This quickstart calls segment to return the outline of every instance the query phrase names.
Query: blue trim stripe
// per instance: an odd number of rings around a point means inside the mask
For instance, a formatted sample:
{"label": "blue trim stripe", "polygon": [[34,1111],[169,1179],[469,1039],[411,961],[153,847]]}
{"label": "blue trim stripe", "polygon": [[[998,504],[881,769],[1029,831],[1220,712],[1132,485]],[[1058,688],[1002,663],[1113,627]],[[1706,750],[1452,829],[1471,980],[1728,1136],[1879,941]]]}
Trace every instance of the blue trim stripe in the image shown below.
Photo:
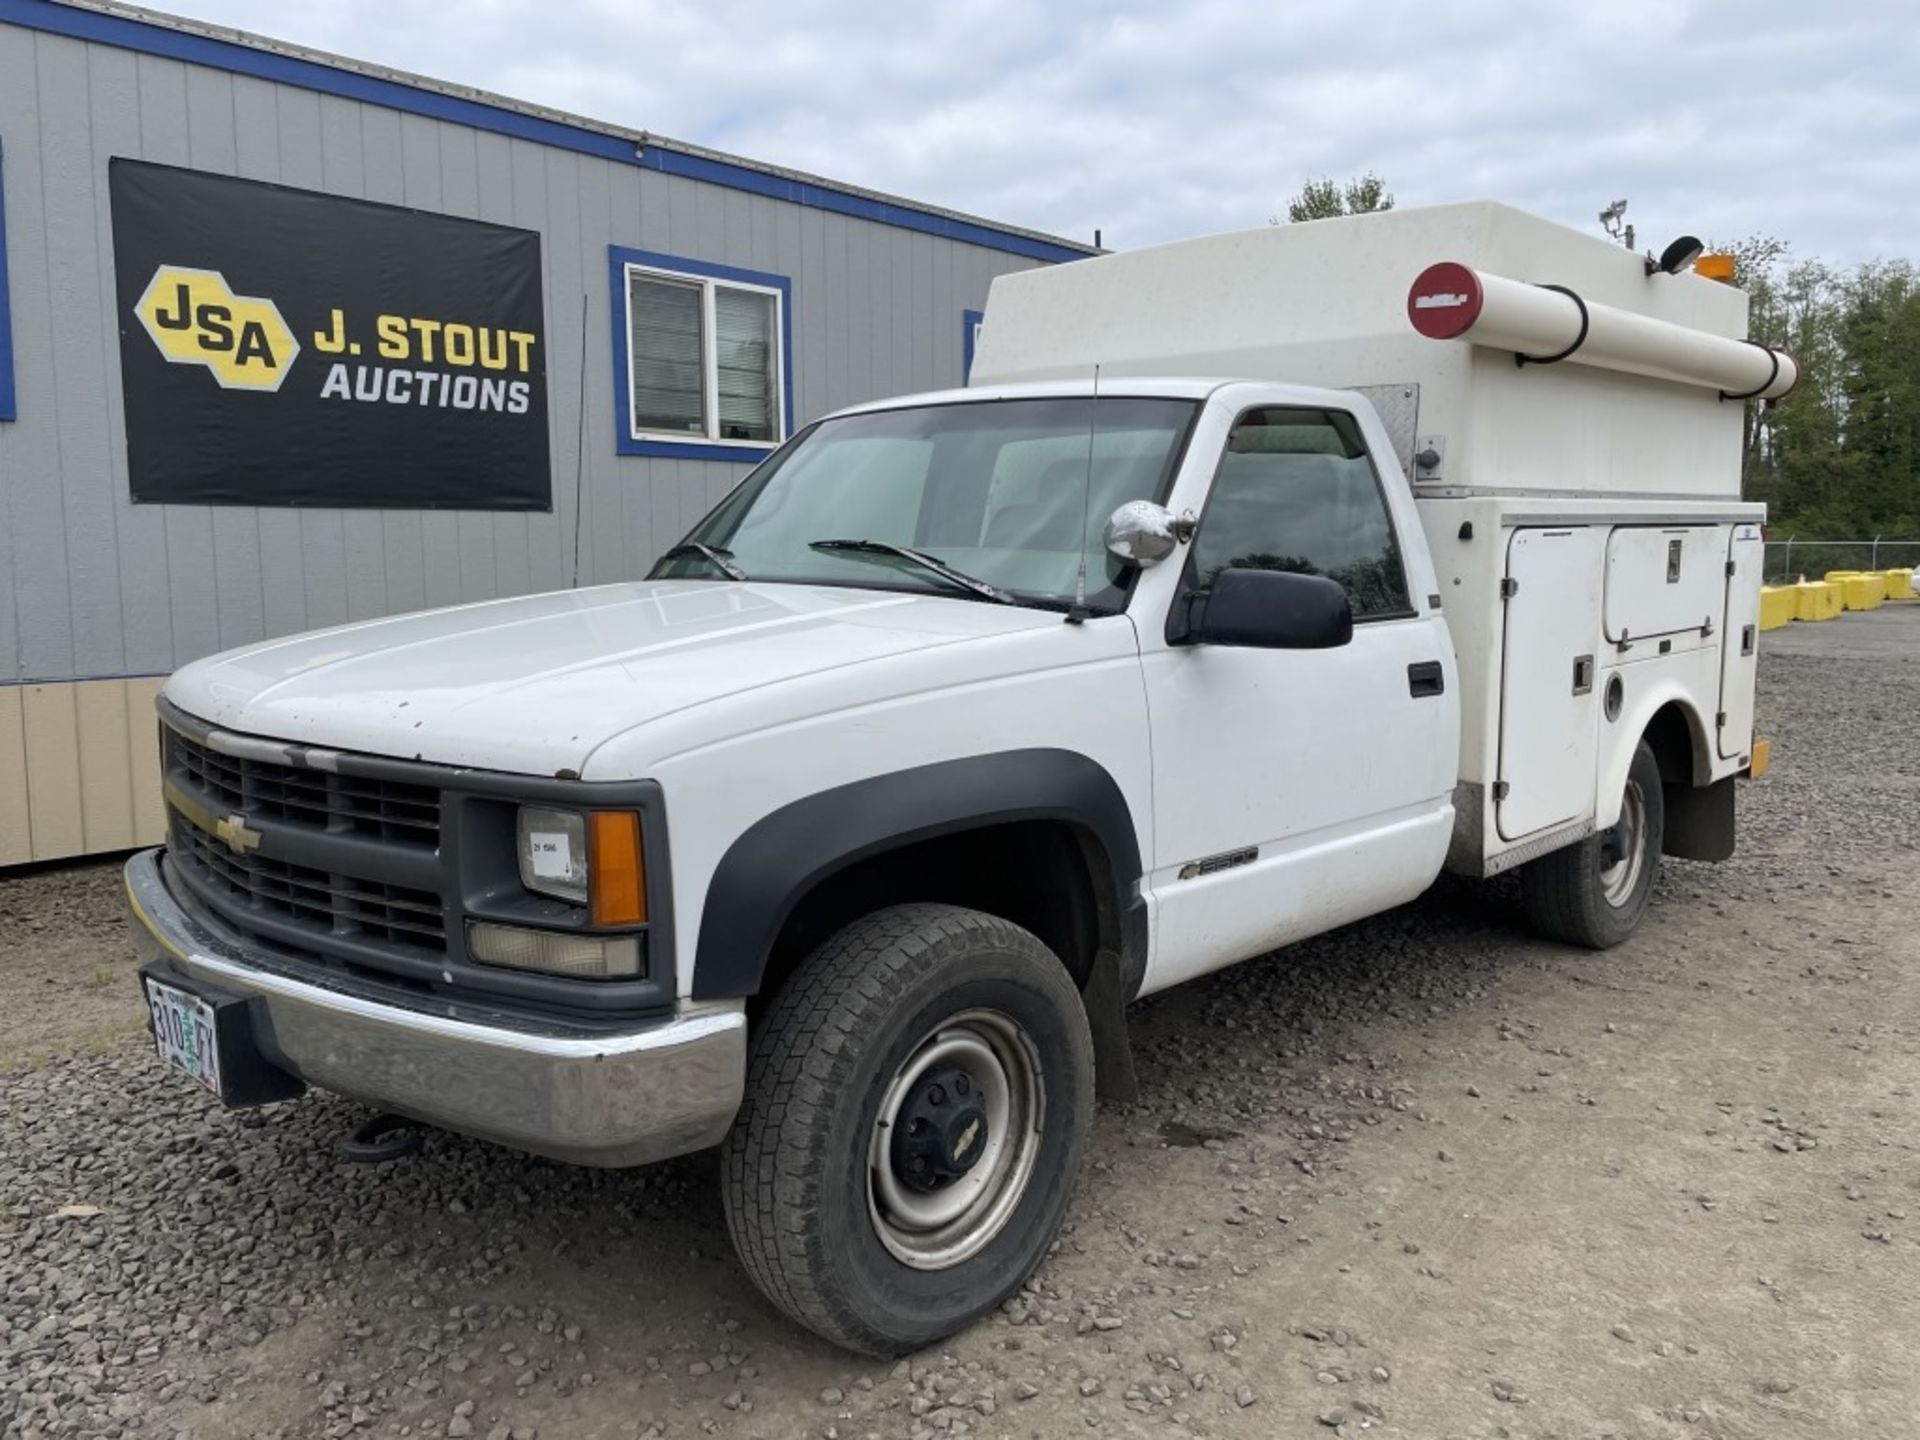
{"label": "blue trim stripe", "polygon": [[1049,262],[1064,262],[1088,258],[1089,252],[1003,231],[981,223],[919,210],[904,204],[851,193],[702,156],[650,145],[638,159],[644,168],[900,228]]}
{"label": "blue trim stripe", "polygon": [[963,313],[963,360],[962,381],[963,385],[970,383],[970,376],[975,356],[975,330],[984,322],[984,312],[979,310],[965,309]]}
{"label": "blue trim stripe", "polygon": [[6,239],[7,234],[4,187],[4,153],[0,149],[0,421],[14,421],[17,417],[17,400],[15,386]]}
{"label": "blue trim stripe", "polygon": [[[616,452],[622,455],[757,464],[794,433],[791,280],[786,276],[625,247],[609,245],[609,265]],[[778,291],[781,296],[779,342],[781,346],[784,426],[783,441],[764,445],[721,445],[708,442],[637,438],[631,433],[630,350],[627,316],[626,267],[630,265],[751,285]]]}
{"label": "blue trim stripe", "polygon": [[109,14],[67,7],[54,0],[0,0],[0,22],[241,74],[402,111],[793,203],[1044,261],[1062,262],[1085,258],[1089,252],[980,223],[766,172],[720,159],[654,146],[639,147],[633,139],[309,60]]}

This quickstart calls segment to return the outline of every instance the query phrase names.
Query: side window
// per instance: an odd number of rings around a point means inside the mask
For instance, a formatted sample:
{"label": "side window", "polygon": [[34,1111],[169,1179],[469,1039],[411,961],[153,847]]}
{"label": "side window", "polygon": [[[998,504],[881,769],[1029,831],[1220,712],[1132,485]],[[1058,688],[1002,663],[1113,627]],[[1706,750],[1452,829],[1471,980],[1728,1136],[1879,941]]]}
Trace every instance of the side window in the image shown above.
{"label": "side window", "polygon": [[1352,417],[1336,411],[1270,408],[1245,413],[1233,428],[1193,546],[1194,581],[1204,589],[1223,568],[1260,568],[1328,576],[1346,588],[1356,620],[1411,611],[1402,562],[1377,477]]}

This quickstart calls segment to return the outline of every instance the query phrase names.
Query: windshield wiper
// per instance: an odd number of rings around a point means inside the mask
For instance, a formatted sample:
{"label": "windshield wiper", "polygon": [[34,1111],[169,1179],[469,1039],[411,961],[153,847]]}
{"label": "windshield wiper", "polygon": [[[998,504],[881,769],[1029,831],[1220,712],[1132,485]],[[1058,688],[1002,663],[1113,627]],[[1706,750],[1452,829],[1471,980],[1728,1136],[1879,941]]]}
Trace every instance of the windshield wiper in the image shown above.
{"label": "windshield wiper", "polygon": [[661,561],[693,557],[703,559],[734,581],[747,581],[749,577],[746,572],[733,563],[730,551],[699,542],[685,541],[672,546],[661,555]]}
{"label": "windshield wiper", "polygon": [[826,552],[890,556],[904,559],[978,597],[1003,604],[1017,605],[1021,603],[1016,597],[988,582],[967,574],[928,554],[890,542],[868,539],[829,538],[809,541],[809,548]]}

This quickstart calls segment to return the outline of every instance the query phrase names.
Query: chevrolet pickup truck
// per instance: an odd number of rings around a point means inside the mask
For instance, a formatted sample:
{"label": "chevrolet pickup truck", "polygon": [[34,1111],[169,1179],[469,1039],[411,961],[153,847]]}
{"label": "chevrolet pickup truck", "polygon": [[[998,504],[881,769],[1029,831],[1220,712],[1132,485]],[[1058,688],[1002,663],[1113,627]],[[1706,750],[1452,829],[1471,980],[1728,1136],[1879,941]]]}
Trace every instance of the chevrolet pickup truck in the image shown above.
{"label": "chevrolet pickup truck", "polygon": [[1751,732],[1760,509],[1738,501],[1739,396],[1791,384],[1791,360],[1747,343],[1739,293],[1493,206],[1462,206],[1190,242],[996,281],[971,389],[869,403],[815,422],[758,467],[640,581],[494,601],[268,641],[181,668],[159,702],[169,839],[127,864],[127,887],[159,1053],[235,1107],[328,1089],[399,1118],[586,1165],[629,1166],[718,1146],[727,1221],[746,1269],[776,1307],[844,1347],[890,1355],[931,1343],[1001,1303],[1035,1268],[1063,1223],[1097,1097],[1130,1086],[1124,1007],[1136,998],[1413,899],[1445,868],[1482,876],[1519,866],[1532,921],[1550,938],[1603,948],[1627,939],[1648,903],[1663,852],[1716,859],[1732,849],[1734,777],[1765,769]]}

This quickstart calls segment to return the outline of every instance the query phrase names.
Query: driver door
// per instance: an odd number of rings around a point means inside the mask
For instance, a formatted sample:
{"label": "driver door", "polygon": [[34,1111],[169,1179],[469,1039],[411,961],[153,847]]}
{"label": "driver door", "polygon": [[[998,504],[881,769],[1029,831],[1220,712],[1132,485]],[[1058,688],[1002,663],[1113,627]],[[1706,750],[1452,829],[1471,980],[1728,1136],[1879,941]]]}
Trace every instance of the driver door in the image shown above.
{"label": "driver door", "polygon": [[1142,650],[1151,719],[1154,777],[1156,942],[1143,989],[1152,991],[1393,905],[1423,890],[1437,871],[1452,826],[1451,789],[1458,740],[1452,649],[1438,613],[1412,594],[1393,515],[1353,415],[1327,410],[1265,406],[1242,412],[1232,427],[1173,600],[1176,614],[1228,566],[1325,574],[1345,587],[1355,618],[1351,642],[1328,650],[1281,650],[1170,641],[1142,616]]}

